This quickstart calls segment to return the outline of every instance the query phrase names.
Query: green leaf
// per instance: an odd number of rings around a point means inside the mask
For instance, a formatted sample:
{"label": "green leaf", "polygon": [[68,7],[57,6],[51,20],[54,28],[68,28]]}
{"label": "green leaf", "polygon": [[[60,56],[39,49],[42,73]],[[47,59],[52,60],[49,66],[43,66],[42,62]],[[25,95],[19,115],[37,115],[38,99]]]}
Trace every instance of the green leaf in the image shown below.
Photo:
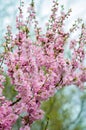
{"label": "green leaf", "polygon": [[46,66],[43,66],[41,67],[44,72],[44,74],[45,76],[48,72]]}

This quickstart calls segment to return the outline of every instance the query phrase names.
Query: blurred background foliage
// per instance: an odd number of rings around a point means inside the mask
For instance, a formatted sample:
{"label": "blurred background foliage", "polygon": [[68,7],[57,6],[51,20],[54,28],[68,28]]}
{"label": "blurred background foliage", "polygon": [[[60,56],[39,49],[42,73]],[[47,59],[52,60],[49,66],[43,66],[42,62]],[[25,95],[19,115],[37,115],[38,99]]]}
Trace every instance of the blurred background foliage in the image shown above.
{"label": "blurred background foliage", "polygon": [[46,129],[51,130],[86,130],[86,92],[84,92],[80,90],[74,86],[68,86],[66,87],[61,89],[56,92],[56,94],[47,101],[42,103],[42,108],[45,112],[45,114],[44,119],[40,121],[35,121],[37,122],[33,123],[32,128],[31,130],[48,130]]}
{"label": "blurred background foliage", "polygon": [[[63,89],[57,91],[55,95],[47,101],[42,103],[42,106],[41,106],[45,113],[44,118],[40,121],[38,121],[34,122],[31,128],[31,130],[47,130],[48,127],[48,130],[86,130],[86,91],[78,89],[76,86],[69,86],[62,88]],[[9,25],[11,25],[13,29],[13,32],[15,32],[15,21],[16,15],[18,12],[19,0],[5,0],[7,1],[0,0],[0,43],[4,42],[3,41],[3,37],[6,30],[6,26]],[[74,0],[76,1],[68,0],[59,0],[59,3],[64,5],[65,10],[67,10],[71,7],[73,11],[67,23],[66,28],[70,27],[74,20],[80,17],[84,19],[85,22],[86,20],[86,16],[84,12],[85,12],[86,8],[85,9],[86,1],[86,0]],[[37,17],[39,21],[40,25],[44,30],[45,24],[49,17],[50,11],[52,4],[52,0],[35,0],[36,11],[37,13]],[[15,90],[15,86],[12,85],[8,76],[6,76],[6,81],[4,84],[5,88],[3,92],[3,96],[4,94],[8,100],[10,100],[15,101],[15,97],[17,93]],[[14,125],[12,130],[19,130],[21,123],[21,119],[19,118],[16,123],[16,125]],[[26,10],[26,8],[28,5],[30,1],[31,0],[25,0],[25,5],[24,9]]]}

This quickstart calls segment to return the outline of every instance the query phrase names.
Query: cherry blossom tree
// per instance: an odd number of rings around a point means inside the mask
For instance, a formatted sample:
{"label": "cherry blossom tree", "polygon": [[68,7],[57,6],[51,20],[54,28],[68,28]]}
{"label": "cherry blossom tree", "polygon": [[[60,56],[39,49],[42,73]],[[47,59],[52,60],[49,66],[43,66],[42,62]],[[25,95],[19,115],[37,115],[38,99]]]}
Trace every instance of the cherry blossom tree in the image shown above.
{"label": "cherry blossom tree", "polygon": [[[32,124],[35,121],[43,119],[45,113],[41,107],[42,102],[50,99],[50,97],[53,97],[56,92],[60,89],[66,86],[73,85],[77,85],[80,89],[84,89],[84,84],[86,81],[86,69],[85,62],[86,52],[85,47],[86,39],[85,34],[86,36],[86,28],[84,23],[79,18],[67,32],[65,29],[65,23],[66,19],[70,16],[71,10],[70,8],[66,14],[62,7],[60,14],[58,13],[59,5],[57,1],[53,0],[52,12],[49,20],[46,26],[46,32],[44,33],[38,23],[34,6],[34,2],[33,0],[27,10],[27,16],[24,21],[24,16],[22,8],[23,8],[23,2],[21,2],[21,6],[19,8],[19,14],[16,18],[16,23],[17,33],[13,36],[10,25],[7,28],[7,32],[5,36],[5,41],[2,45],[4,50],[0,55],[0,130],[11,130],[13,126],[20,117],[21,119],[21,126],[20,130],[30,130]],[[13,91],[15,91],[14,97],[8,99],[5,94],[6,88],[5,82],[8,76],[11,83],[11,87]],[[76,39],[71,37],[72,33],[78,29],[79,28],[81,32],[79,37]],[[70,57],[65,57],[65,46],[68,45],[70,50]],[[34,33],[34,41],[31,37],[31,27],[33,27]],[[7,69],[6,71],[4,70],[5,66]],[[45,129],[47,130],[47,124]]]}

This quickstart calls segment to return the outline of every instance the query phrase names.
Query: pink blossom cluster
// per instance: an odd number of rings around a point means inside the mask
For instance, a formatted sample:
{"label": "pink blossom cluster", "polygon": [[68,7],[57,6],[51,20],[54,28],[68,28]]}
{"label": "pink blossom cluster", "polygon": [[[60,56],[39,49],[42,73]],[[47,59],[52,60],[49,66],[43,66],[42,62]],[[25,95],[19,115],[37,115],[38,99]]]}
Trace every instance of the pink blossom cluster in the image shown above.
{"label": "pink blossom cluster", "polygon": [[[5,52],[4,51],[3,57],[4,57],[2,61],[7,67],[7,75],[11,78],[12,84],[16,85],[15,86],[15,90],[19,93],[16,97],[16,102],[12,102],[8,101],[5,99],[1,99],[0,110],[0,129],[9,130],[13,127],[12,126],[18,118],[22,113],[26,113],[26,115],[22,117],[22,128],[19,129],[22,130],[28,130],[30,129],[30,125],[36,120],[42,119],[44,114],[40,107],[41,106],[41,102],[47,100],[47,99],[55,94],[56,90],[71,84],[77,85],[78,87],[83,88],[86,81],[86,67],[84,63],[86,55],[85,48],[86,36],[85,38],[86,33],[86,29],[84,24],[82,24],[81,30],[81,34],[78,40],[74,39],[71,40],[70,37],[71,33],[77,28],[77,24],[76,26],[72,28],[67,32],[64,30],[65,24],[65,19],[69,17],[71,10],[69,10],[66,14],[62,11],[60,16],[58,16],[58,3],[55,1],[53,1],[52,12],[50,19],[47,25],[47,29],[44,35],[41,30],[43,29],[39,28],[38,23],[36,19],[36,15],[34,9],[34,3],[31,4],[30,8],[28,8],[28,19],[27,21],[23,21],[23,16],[21,7],[19,17],[17,17],[17,25],[18,33],[13,37],[10,27],[8,27],[8,32],[5,38],[6,38],[6,42],[7,43],[3,44]],[[71,57],[66,59],[65,54],[65,45],[69,43],[69,48],[71,53]],[[35,41],[32,40],[30,36],[30,27],[33,23],[35,35]],[[3,88],[2,84],[3,80],[3,78],[1,74],[0,76],[0,88],[4,89]]]}
{"label": "pink blossom cluster", "polygon": [[0,130],[11,130],[12,126],[16,121],[18,119],[18,115],[15,114],[14,111],[10,105],[11,102],[10,102],[6,100],[4,102],[4,99],[0,99]]}

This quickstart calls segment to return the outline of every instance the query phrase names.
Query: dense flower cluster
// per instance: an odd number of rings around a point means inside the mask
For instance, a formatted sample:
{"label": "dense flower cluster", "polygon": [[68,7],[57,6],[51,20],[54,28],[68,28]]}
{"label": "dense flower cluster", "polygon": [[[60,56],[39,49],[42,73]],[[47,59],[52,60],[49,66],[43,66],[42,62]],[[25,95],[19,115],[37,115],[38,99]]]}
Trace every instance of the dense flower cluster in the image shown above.
{"label": "dense flower cluster", "polygon": [[18,119],[18,115],[15,114],[11,106],[10,105],[11,102],[4,100],[6,101],[2,101],[5,99],[0,99],[0,106],[1,104],[0,109],[0,130],[11,130],[12,126],[16,121]]}
{"label": "dense flower cluster", "polygon": [[[16,102],[11,102],[6,100],[1,93],[0,96],[0,130],[4,129],[5,130],[10,130],[15,122],[21,114],[22,113],[26,113],[26,115],[22,117],[22,128],[19,129],[22,130],[29,130],[30,126],[33,122],[34,121],[42,118],[44,113],[43,112],[40,107],[42,101],[46,100],[50,97],[53,96],[56,91],[56,90],[68,85],[74,84],[81,88],[84,87],[84,83],[86,82],[86,68],[84,63],[85,61],[86,51],[85,53],[86,31],[84,23],[83,25],[82,23],[81,34],[78,40],[74,39],[70,40],[70,36],[73,31],[77,28],[77,25],[73,26],[68,32],[64,31],[65,21],[65,20],[70,14],[71,10],[70,10],[66,13],[64,13],[62,9],[60,17],[57,15],[58,11],[58,3],[55,1],[53,1],[52,12],[50,19],[47,25],[47,29],[45,34],[42,33],[42,29],[38,27],[38,23],[36,19],[36,15],[34,9],[34,3],[33,1],[28,9],[28,18],[25,22],[23,19],[23,15],[22,8],[19,8],[20,12],[19,16],[16,21],[17,23],[17,29],[19,30],[15,37],[12,35],[10,26],[7,29],[8,31],[5,37],[6,41],[7,42],[3,44],[4,49],[3,58],[0,59],[1,63],[1,70],[4,63],[7,67],[7,74],[11,78],[12,84],[16,85],[15,86],[15,90],[18,91],[18,95],[16,97]],[[65,46],[69,41],[69,46],[71,54],[70,58],[66,58],[65,55]],[[30,27],[33,23],[35,35],[35,41],[32,40],[30,36]],[[0,92],[3,91],[3,85],[2,85],[5,79],[2,74],[1,76],[0,74]]]}

